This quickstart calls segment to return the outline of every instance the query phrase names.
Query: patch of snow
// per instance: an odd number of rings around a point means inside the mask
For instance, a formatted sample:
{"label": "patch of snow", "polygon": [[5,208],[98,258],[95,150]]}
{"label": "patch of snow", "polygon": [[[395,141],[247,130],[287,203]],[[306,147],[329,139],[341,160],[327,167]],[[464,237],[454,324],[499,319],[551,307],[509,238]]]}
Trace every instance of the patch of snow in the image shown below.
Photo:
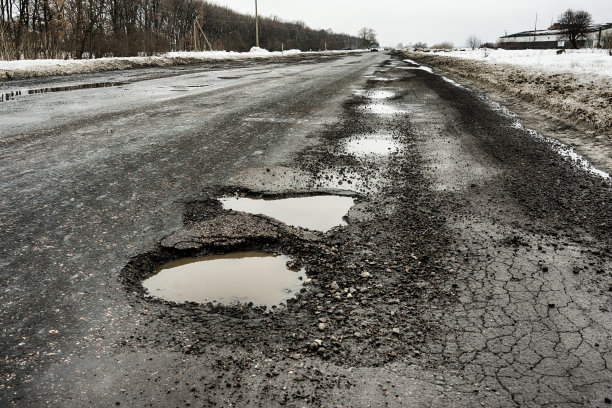
{"label": "patch of snow", "polygon": [[[269,51],[261,48],[253,47],[249,52],[215,51],[187,52],[172,52],[150,57],[121,57],[75,60],[49,59],[0,61],[0,78],[20,78],[53,75],[63,75],[125,69],[152,66],[169,66],[179,63],[218,60],[260,59],[291,56],[303,53],[295,49],[283,51]],[[303,54],[346,54],[354,51],[343,51],[309,52]]]}
{"label": "patch of snow", "polygon": [[265,54],[269,53],[269,51],[259,47],[258,47],[255,46],[250,49],[250,53],[260,53],[258,54],[265,53]]}
{"label": "patch of snow", "polygon": [[602,76],[612,77],[612,59],[606,49],[589,49],[567,50],[563,53],[558,55],[555,50],[522,50],[486,49],[486,55],[484,50],[478,49],[476,50],[456,50],[444,53],[444,57],[452,57],[456,58],[481,61],[491,65],[504,64],[513,65],[535,70],[541,73],[552,73],[594,74]]}

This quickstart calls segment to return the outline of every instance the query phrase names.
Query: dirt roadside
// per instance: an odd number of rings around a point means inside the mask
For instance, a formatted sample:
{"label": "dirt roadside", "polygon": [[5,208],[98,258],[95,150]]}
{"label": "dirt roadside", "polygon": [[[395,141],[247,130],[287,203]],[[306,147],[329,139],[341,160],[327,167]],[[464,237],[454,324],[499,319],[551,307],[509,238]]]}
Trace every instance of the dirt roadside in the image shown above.
{"label": "dirt roadside", "polygon": [[612,79],[598,76],[586,78],[570,73],[558,74],[547,74],[531,69],[497,63],[493,65],[477,61],[419,52],[401,52],[405,57],[433,68],[437,71],[477,92],[485,94],[488,98],[505,106],[520,117],[526,127],[536,130],[544,136],[552,138],[573,147],[595,165],[608,173],[612,173]]}

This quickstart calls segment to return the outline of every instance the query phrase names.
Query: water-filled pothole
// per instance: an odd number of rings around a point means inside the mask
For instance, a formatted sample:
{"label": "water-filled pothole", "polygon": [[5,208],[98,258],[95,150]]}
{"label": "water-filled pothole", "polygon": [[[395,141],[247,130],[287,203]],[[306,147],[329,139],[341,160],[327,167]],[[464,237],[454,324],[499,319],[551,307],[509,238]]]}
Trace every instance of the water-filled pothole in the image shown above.
{"label": "water-filled pothole", "polygon": [[360,96],[366,97],[370,99],[390,99],[395,97],[396,93],[391,91],[385,90],[356,90],[354,93],[355,95]]}
{"label": "water-filled pothole", "polygon": [[370,104],[364,105],[361,107],[365,112],[381,115],[390,115],[407,113],[406,110],[400,109],[393,106],[379,103],[372,103]]}
{"label": "water-filled pothole", "polygon": [[238,197],[227,197],[219,199],[225,209],[269,216],[289,225],[325,232],[336,226],[346,225],[343,219],[355,202],[352,197],[332,195],[320,195],[318,196],[298,197],[278,199],[257,199]]}
{"label": "water-filled pothole", "polygon": [[361,137],[348,140],[345,147],[347,153],[357,156],[362,156],[377,155],[382,156],[391,154],[399,150],[399,144],[391,139],[391,136],[387,135],[378,135],[366,135]]}
{"label": "water-filled pothole", "polygon": [[218,303],[226,306],[238,303],[243,304],[251,303],[255,306],[271,307],[282,304],[294,296],[301,288],[306,275],[303,269],[298,271],[290,270],[287,265],[291,258],[258,251],[247,251],[197,258],[186,258],[166,263],[157,268],[155,273],[141,283],[151,296],[174,302]]}
{"label": "water-filled pothole", "polygon": [[27,95],[31,95],[43,93],[47,93],[62,92],[85,89],[112,87],[120,86],[126,84],[123,82],[104,82],[100,83],[91,83],[71,85],[62,86],[31,89],[25,89],[2,93],[0,96],[0,102],[8,101],[14,99],[19,96]]}

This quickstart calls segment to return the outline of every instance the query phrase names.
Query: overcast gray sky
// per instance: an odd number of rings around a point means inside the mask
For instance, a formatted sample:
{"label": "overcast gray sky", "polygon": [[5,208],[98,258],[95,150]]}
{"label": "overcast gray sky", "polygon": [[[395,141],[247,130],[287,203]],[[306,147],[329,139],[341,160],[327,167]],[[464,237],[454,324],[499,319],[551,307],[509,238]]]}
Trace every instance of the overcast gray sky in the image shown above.
{"label": "overcast gray sky", "polygon": [[[508,34],[533,29],[535,25],[536,13],[538,17],[537,29],[547,28],[566,8],[583,9],[591,13],[595,23],[612,23],[612,0],[437,0],[377,0],[373,1],[355,0],[258,0],[259,15],[268,16],[275,15],[284,20],[292,21],[301,20],[312,28],[325,29],[355,35],[362,26],[372,27],[377,33],[381,45],[394,46],[400,42],[405,44],[423,41],[430,45],[444,41],[451,41],[457,46],[463,46],[468,35],[474,34],[484,41],[494,42],[507,31]],[[255,0],[212,0],[212,2],[242,12],[254,14]]]}

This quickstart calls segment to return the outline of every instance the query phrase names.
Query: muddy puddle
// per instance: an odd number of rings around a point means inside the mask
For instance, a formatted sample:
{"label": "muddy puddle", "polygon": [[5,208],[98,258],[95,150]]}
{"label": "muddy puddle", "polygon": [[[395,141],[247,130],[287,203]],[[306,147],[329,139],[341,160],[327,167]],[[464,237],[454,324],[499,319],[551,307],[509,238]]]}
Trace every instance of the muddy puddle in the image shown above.
{"label": "muddy puddle", "polygon": [[300,197],[278,199],[257,199],[238,197],[227,197],[220,199],[224,209],[264,215],[275,219],[289,225],[325,232],[337,226],[347,225],[342,219],[354,204],[354,199],[351,197],[328,195]]}
{"label": "muddy puddle", "polygon": [[361,157],[374,155],[381,156],[389,155],[398,151],[400,147],[398,143],[394,141],[390,135],[380,134],[373,134],[350,139],[346,142],[345,151],[349,154]]}
{"label": "muddy puddle", "polygon": [[269,308],[282,304],[294,296],[301,289],[306,276],[304,269],[297,271],[291,270],[286,266],[292,259],[284,255],[278,256],[266,252],[249,251],[217,255],[200,258],[185,258],[164,264],[156,269],[156,273],[143,281],[142,285],[151,296],[178,303],[193,302],[205,304],[210,302],[225,305],[252,303],[255,306],[265,306]]}
{"label": "muddy puddle", "polygon": [[80,84],[63,86],[28,89],[24,89],[1,93],[0,98],[0,102],[3,102],[15,99],[17,97],[27,95],[32,95],[44,93],[62,92],[85,89],[89,89],[111,87],[126,85],[122,82],[104,82],[100,83],[96,83]]}

